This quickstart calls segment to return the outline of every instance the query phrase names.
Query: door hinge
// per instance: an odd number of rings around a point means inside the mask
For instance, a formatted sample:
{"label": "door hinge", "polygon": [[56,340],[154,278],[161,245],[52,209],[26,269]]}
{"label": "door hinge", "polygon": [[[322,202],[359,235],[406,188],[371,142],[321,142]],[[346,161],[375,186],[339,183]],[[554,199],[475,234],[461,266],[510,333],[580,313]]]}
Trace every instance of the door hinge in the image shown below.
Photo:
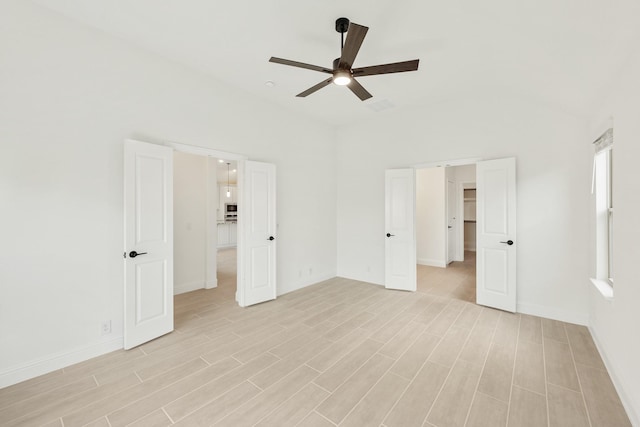
{"label": "door hinge", "polygon": [[126,258],[126,250],[123,254],[123,258],[127,259]]}

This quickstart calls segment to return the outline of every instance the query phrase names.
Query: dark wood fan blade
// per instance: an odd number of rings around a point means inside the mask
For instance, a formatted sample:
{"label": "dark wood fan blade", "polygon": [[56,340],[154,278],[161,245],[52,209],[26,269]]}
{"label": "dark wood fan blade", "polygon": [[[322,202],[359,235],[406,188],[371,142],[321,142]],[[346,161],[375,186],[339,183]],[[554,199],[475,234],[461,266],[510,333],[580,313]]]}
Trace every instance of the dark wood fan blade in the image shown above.
{"label": "dark wood fan blade", "polygon": [[352,78],[351,82],[347,85],[347,86],[355,95],[359,97],[361,101],[363,101],[372,97],[372,95],[358,82],[354,79]]}
{"label": "dark wood fan blade", "polygon": [[331,77],[326,80],[323,81],[304,91],[295,96],[299,97],[305,97],[332,83],[333,79],[333,77]]}
{"label": "dark wood fan blade", "polygon": [[338,68],[341,69],[351,69],[353,63],[357,55],[368,30],[368,27],[362,26],[354,23],[350,23],[347,32],[347,36],[339,63]]}
{"label": "dark wood fan blade", "polygon": [[353,75],[358,77],[382,74],[394,73],[412,71],[416,71],[418,68],[419,60],[418,59],[414,60],[387,64],[381,65],[371,66],[353,69]]}
{"label": "dark wood fan blade", "polygon": [[285,65],[312,70],[320,72],[332,74],[333,70],[328,68],[300,62],[279,58],[275,57],[271,57],[269,62],[282,64]]}

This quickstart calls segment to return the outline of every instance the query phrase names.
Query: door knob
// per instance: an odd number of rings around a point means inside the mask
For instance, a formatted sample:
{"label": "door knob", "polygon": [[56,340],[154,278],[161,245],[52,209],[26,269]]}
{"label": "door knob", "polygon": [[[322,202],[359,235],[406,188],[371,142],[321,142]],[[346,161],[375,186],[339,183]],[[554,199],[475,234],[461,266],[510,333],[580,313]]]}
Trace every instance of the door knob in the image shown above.
{"label": "door knob", "polygon": [[390,237],[395,236],[395,235],[388,233],[387,232],[386,237]]}
{"label": "door knob", "polygon": [[140,255],[148,254],[146,252],[142,253],[139,253],[135,251],[131,251],[129,254],[130,258],[134,258]]}
{"label": "door knob", "polygon": [[272,236],[271,235],[268,239],[268,240],[273,241],[275,238]]}
{"label": "door knob", "polygon": [[512,245],[515,243],[511,240],[507,240],[509,241],[500,241],[500,243],[503,243],[508,245]]}

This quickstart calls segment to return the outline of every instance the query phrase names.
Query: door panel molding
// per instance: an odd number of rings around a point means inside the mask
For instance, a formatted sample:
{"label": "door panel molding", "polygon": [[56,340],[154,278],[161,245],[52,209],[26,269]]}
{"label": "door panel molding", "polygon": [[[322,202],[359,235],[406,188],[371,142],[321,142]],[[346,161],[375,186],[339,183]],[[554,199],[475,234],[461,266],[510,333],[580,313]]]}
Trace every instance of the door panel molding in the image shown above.
{"label": "door panel molding", "polygon": [[[476,166],[477,202],[477,263],[476,298],[478,304],[513,312],[517,310],[516,299],[516,248],[517,244],[516,233],[516,165],[515,158],[500,159],[478,162]],[[512,241],[511,245],[506,243]]]}
{"label": "door panel molding", "polygon": [[173,331],[173,150],[168,147],[127,139],[124,144],[124,342],[124,348],[129,349],[165,334]]}
{"label": "door panel molding", "polygon": [[275,299],[277,294],[276,273],[277,226],[276,219],[276,170],[275,165],[267,163],[246,160],[243,164],[243,168],[239,170],[239,187],[241,191],[240,198],[241,202],[238,212],[238,251],[239,257],[237,302],[243,307]]}
{"label": "door panel molding", "polygon": [[385,288],[392,289],[415,291],[417,287],[416,246],[415,223],[416,196],[415,191],[415,169],[390,169],[385,171]]}

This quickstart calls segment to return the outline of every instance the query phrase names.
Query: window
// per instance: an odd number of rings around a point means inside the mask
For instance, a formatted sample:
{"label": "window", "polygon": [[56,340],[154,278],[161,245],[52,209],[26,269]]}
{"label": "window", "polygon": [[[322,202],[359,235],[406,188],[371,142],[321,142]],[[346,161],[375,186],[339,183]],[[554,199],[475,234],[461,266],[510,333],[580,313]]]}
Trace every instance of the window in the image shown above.
{"label": "window", "polygon": [[613,181],[612,177],[613,167],[613,133],[610,129],[595,141],[596,152],[594,162],[594,179],[596,222],[596,281],[605,283],[613,287],[614,268],[613,263],[613,223],[614,219],[613,198]]}

